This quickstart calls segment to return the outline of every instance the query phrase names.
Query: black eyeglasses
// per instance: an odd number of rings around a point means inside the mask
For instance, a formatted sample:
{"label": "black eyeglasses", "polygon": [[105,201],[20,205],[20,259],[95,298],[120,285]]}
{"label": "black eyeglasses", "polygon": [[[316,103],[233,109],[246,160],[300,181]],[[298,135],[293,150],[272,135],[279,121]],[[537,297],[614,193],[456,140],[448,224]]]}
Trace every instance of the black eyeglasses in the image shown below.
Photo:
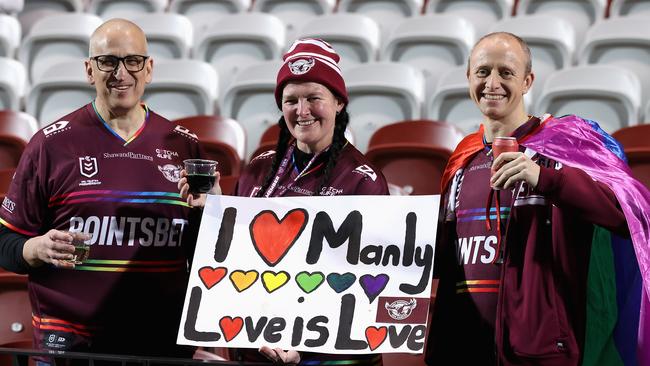
{"label": "black eyeglasses", "polygon": [[100,71],[107,72],[113,72],[117,70],[119,65],[121,61],[128,72],[138,72],[144,69],[145,62],[150,56],[136,55],[128,55],[124,57],[119,57],[112,55],[101,55],[95,56],[90,58],[95,61],[97,66]]}

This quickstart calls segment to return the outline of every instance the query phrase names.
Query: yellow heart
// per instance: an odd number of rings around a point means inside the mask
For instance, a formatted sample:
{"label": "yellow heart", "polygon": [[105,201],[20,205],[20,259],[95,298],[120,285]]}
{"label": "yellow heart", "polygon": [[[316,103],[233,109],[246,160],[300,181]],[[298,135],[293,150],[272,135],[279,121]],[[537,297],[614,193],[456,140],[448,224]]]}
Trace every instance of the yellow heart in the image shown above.
{"label": "yellow heart", "polygon": [[238,292],[242,292],[248,288],[257,280],[258,276],[258,272],[253,270],[245,272],[240,270],[236,270],[231,273],[230,278],[231,281]]}
{"label": "yellow heart", "polygon": [[264,288],[266,289],[269,294],[286,284],[290,277],[287,272],[283,271],[276,273],[271,271],[267,271],[262,274],[262,280]]}

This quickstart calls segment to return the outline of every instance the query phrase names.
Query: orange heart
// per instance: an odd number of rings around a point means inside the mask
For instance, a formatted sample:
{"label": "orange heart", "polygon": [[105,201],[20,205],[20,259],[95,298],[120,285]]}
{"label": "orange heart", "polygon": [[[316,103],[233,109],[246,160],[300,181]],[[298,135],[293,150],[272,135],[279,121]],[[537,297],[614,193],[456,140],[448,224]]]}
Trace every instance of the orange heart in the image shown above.
{"label": "orange heart", "polygon": [[258,276],[258,272],[253,270],[245,272],[240,270],[236,270],[231,273],[230,278],[231,281],[238,292],[241,292],[249,288],[257,280]]}
{"label": "orange heart", "polygon": [[225,339],[228,342],[238,335],[241,330],[243,326],[243,320],[241,317],[237,317],[233,318],[228,316],[224,316],[219,322],[219,324]]}
{"label": "orange heart", "polygon": [[289,249],[296,241],[306,226],[308,215],[306,210],[299,208],[289,211],[280,221],[276,216],[275,212],[268,210],[261,211],[252,221],[249,228],[251,236],[255,249],[265,262],[270,266],[276,265],[286,254]]}
{"label": "orange heart", "polygon": [[199,269],[198,273],[201,280],[208,290],[221,281],[226,274],[227,273],[227,269],[223,267],[213,268],[209,266],[206,266]]}
{"label": "orange heart", "polygon": [[365,334],[368,344],[371,350],[375,350],[385,341],[387,334],[387,327],[378,327],[370,326],[366,328]]}

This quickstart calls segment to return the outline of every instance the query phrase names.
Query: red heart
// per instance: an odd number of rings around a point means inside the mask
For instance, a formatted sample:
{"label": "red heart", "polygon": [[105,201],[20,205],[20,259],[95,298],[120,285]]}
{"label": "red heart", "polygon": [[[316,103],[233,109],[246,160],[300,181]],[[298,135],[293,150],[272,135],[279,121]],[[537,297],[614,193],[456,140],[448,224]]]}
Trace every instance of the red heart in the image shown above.
{"label": "red heart", "polygon": [[206,266],[199,269],[198,273],[201,280],[208,290],[210,289],[224,278],[227,272],[227,269],[223,267],[214,268]]}
{"label": "red heart", "polygon": [[387,327],[376,327],[370,326],[366,328],[365,334],[370,349],[374,351],[376,349],[385,341],[387,334]]}
{"label": "red heart", "polygon": [[225,339],[228,342],[238,335],[241,330],[243,326],[243,318],[239,317],[232,318],[228,316],[224,316],[219,322],[219,324]]}
{"label": "red heart", "polygon": [[306,225],[308,215],[306,210],[298,208],[290,211],[286,214],[282,220],[279,220],[273,211],[265,210],[260,212],[252,221],[249,228],[252,240],[256,250],[261,257],[269,266],[273,266],[281,260],[300,235]]}

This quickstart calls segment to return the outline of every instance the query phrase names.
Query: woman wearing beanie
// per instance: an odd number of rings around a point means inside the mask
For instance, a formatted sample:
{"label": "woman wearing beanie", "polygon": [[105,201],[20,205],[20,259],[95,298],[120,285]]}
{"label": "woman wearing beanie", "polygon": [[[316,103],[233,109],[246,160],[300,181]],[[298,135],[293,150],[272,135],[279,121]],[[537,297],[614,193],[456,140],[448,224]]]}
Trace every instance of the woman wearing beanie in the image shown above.
{"label": "woman wearing beanie", "polygon": [[[236,196],[265,197],[327,195],[388,195],[388,189],[384,176],[368,162],[361,152],[348,142],[344,134],[350,118],[347,111],[348,95],[338,64],[340,57],[328,43],[318,39],[300,39],[295,42],[283,57],[284,63],[278,73],[275,94],[276,102],[283,115],[279,118],[280,134],[275,150],[264,152],[254,158],[239,179],[236,189]],[[234,350],[237,360],[252,361],[264,360],[262,355],[278,364],[337,365],[377,366],[382,364],[380,355],[338,355],[310,353],[300,356],[298,352],[262,347],[259,353],[252,350]],[[205,195],[194,197],[187,194],[189,186],[185,177],[179,183],[180,192],[191,206],[204,206]],[[217,183],[211,193],[220,195],[221,189]]]}

